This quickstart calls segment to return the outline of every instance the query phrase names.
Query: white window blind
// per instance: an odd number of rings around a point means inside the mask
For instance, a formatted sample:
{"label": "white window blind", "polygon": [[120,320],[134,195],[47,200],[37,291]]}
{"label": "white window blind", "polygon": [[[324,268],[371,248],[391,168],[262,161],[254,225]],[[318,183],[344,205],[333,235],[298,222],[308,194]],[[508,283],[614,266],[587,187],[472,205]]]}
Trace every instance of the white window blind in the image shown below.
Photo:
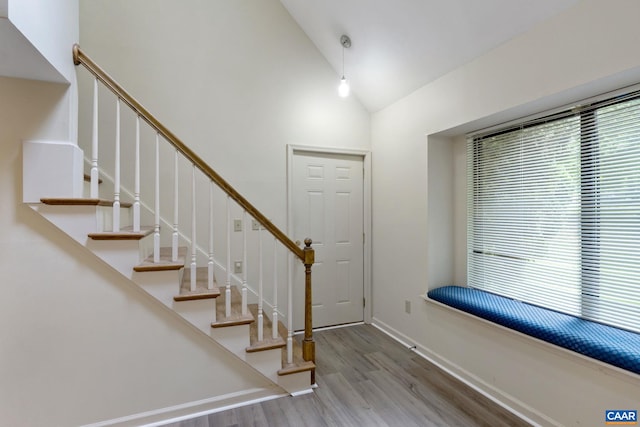
{"label": "white window blind", "polygon": [[637,93],[608,100],[487,134],[471,136],[468,140],[468,281],[470,286],[562,312],[640,332],[640,100]]}

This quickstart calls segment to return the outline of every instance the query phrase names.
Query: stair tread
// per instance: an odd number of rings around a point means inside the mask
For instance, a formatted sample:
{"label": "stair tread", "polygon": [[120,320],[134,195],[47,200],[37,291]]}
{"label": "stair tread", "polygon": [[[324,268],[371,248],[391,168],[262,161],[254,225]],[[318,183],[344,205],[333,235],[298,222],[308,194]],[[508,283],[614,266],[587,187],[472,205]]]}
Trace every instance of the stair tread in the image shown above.
{"label": "stair tread", "polygon": [[302,372],[315,370],[316,366],[312,361],[306,361],[302,360],[298,361],[294,357],[294,362],[288,366],[285,362],[283,365],[286,365],[281,369],[277,371],[279,376],[289,375]]}
{"label": "stair tread", "polygon": [[[293,356],[291,365],[287,363],[286,347],[282,351],[282,360],[281,358],[282,368],[277,372],[280,376],[293,374],[301,372],[314,370],[316,366],[312,361],[305,361],[302,354],[302,345],[294,337],[293,342]],[[279,321],[279,328],[281,335],[283,332],[286,336],[286,327]]]}
{"label": "stair tread", "polygon": [[[257,335],[257,322],[250,325],[250,346],[245,350],[248,352],[253,352],[277,348],[281,348],[281,364],[282,368],[277,372],[279,376],[289,375],[301,372],[310,371],[316,368],[313,362],[304,360],[302,354],[302,348],[300,344],[297,340],[293,339],[293,359],[291,364],[287,364],[287,357],[286,340],[288,333],[286,326],[280,321],[278,323],[278,331],[279,339],[273,340],[272,336],[272,321],[268,316],[264,316],[264,337],[269,337],[258,342]],[[258,304],[248,304],[249,311],[257,318],[258,308]],[[271,343],[279,345],[270,346]]]}
{"label": "stair tread", "polygon": [[255,321],[253,317],[249,315],[244,316],[241,314],[232,314],[232,315],[228,317],[224,316],[217,321],[212,323],[211,326],[213,328],[217,328],[229,326],[234,326],[239,325],[250,324]]}
{"label": "stair tread", "polygon": [[217,321],[211,324],[211,328],[216,328],[239,325],[250,324],[254,322],[254,318],[249,311],[246,315],[242,315],[242,310],[241,295],[235,286],[231,286],[231,315],[227,317],[225,314],[226,308],[226,287],[222,286],[220,289],[220,295],[218,303],[216,305],[216,317]]}
{"label": "stair tread", "polygon": [[[255,322],[250,325],[250,345],[246,349],[247,352],[255,352],[268,350],[285,347],[287,342],[279,335],[275,340],[272,336],[272,322],[270,318],[265,315],[263,317],[263,332],[264,336],[262,341],[258,341],[258,322]],[[255,319],[258,319],[258,304],[249,304],[248,307],[249,311],[251,312]]]}
{"label": "stair tread", "polygon": [[[282,368],[277,372],[280,376],[293,374],[306,371],[311,371],[315,370],[315,364],[311,361],[305,361],[302,352],[302,346],[300,342],[293,337],[292,343],[293,351],[293,356],[291,365],[287,363],[287,356],[286,347],[282,352]],[[286,337],[288,333],[286,326],[282,322],[278,322],[279,335]]]}
{"label": "stair tread", "polygon": [[160,259],[158,263],[154,262],[154,255],[153,253],[138,265],[134,267],[134,271],[140,272],[149,271],[155,271],[178,270],[184,266],[186,257],[187,249],[186,247],[178,247],[178,257],[177,261],[172,261],[172,247],[162,247],[160,250]]}
{"label": "stair tread", "polygon": [[[271,337],[266,337],[261,341],[257,341],[253,344],[246,348],[246,352],[256,352],[274,349],[278,349],[282,348],[286,346],[286,342],[280,337],[274,339]],[[250,325],[256,324],[255,322]]]}
{"label": "stair tread", "polygon": [[[48,205],[71,206],[113,206],[114,202],[113,200],[102,199],[98,198],[40,198],[41,202]],[[121,208],[129,208],[133,205],[128,202],[122,202],[121,200],[120,204]]]}
{"label": "stair tread", "polygon": [[135,233],[130,225],[129,227],[123,227],[121,231],[117,232],[110,231],[90,233],[88,235],[91,239],[98,240],[139,240],[149,235],[153,232],[153,227],[141,227],[141,231]]}
{"label": "stair tread", "polygon": [[[208,267],[198,267],[196,270],[196,289],[192,292],[190,288],[191,276],[191,269],[187,267],[184,270],[179,295],[174,296],[174,301],[183,301],[216,298],[220,296],[220,289],[218,288],[214,278],[214,286],[212,290],[208,288]],[[185,249],[185,256],[186,254],[186,247]]]}

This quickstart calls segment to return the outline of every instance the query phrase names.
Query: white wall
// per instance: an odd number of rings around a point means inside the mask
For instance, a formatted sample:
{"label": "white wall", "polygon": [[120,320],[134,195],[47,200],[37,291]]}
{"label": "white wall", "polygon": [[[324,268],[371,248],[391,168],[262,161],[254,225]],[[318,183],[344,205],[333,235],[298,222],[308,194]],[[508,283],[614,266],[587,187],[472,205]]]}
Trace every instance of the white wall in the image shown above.
{"label": "white wall", "polygon": [[286,144],[370,148],[370,116],[354,97],[343,99],[336,96],[339,77],[277,0],[250,1],[189,0],[176,3],[169,0],[146,0],[133,2],[125,0],[81,1],[81,47],[179,137],[281,228],[286,227]]}
{"label": "white wall", "polygon": [[[146,0],[133,2],[124,0],[81,1],[81,48],[162,122],[280,228],[286,231],[286,144],[328,147],[370,149],[370,115],[355,97],[337,97],[339,77],[291,17],[278,0],[251,1],[189,0],[178,3],[167,0]],[[172,199],[173,159],[170,151],[162,149],[161,212],[168,225],[173,219]],[[224,195],[216,192],[214,217],[216,238],[214,257],[225,266],[226,260]],[[132,190],[133,122],[125,113],[123,120],[123,186]],[[81,89],[80,112],[80,145],[87,148],[90,140],[91,88],[84,85],[84,72],[79,75]],[[180,229],[189,237],[191,216],[190,171],[181,164]],[[114,126],[102,125],[100,163],[109,172],[113,163]],[[207,197],[198,197],[198,245],[208,254]],[[257,250],[257,232],[249,232],[249,286],[257,289],[257,258],[250,255]],[[279,274],[280,314],[286,314],[285,255],[281,252]],[[142,129],[143,175],[152,157],[153,136]],[[266,301],[271,301],[272,261],[267,253],[264,272]],[[113,115],[115,98],[101,89],[100,112]],[[241,233],[233,233],[232,260],[242,260]],[[152,206],[152,180],[143,178],[141,197]],[[207,195],[204,180],[198,180],[198,190]],[[272,249],[271,238],[265,235],[266,253]],[[224,284],[225,272],[217,270],[218,282]],[[233,207],[232,218],[240,219],[243,215]],[[308,236],[290,236],[301,241]]]}
{"label": "white wall", "polygon": [[[61,0],[53,2],[46,0],[7,0],[9,25],[3,25],[7,38],[2,42],[10,44],[3,47],[11,66],[7,65],[12,72],[6,76],[43,80],[68,84],[68,90],[57,107],[62,112],[58,115],[67,129],[62,140],[75,143],[77,139],[77,91],[76,76],[71,54],[73,44],[79,41],[79,0]],[[16,28],[17,32],[11,31],[10,26]]]}
{"label": "white wall", "polygon": [[75,81],[75,72],[73,63],[70,59],[71,55],[72,45],[79,40],[79,0],[60,0],[53,2],[45,0],[8,0],[8,18],[12,23],[31,43],[65,78],[69,82]]}
{"label": "white wall", "polygon": [[0,267],[2,271],[2,286],[0,334],[0,426],[79,425],[112,419],[269,386],[268,382],[204,336],[188,327],[93,256],[28,207],[22,204],[22,139],[62,139],[68,130],[54,117],[60,112],[57,106],[65,96],[66,87],[62,85],[0,77],[0,198],[4,201],[0,206]]}
{"label": "white wall", "polygon": [[[640,30],[634,21],[640,12],[640,3],[632,0],[601,1],[585,0],[554,18],[435,81],[372,116],[374,280],[374,320],[380,325],[411,343],[471,383],[540,423],[570,426],[601,424],[604,410],[614,407],[636,408],[640,389],[640,380],[636,374],[624,373],[459,313],[422,301],[419,295],[430,288],[464,281],[464,251],[460,246],[464,240],[464,146],[459,134],[557,106],[640,81],[640,59],[634,54]],[[412,314],[404,312],[405,299],[413,302]]]}

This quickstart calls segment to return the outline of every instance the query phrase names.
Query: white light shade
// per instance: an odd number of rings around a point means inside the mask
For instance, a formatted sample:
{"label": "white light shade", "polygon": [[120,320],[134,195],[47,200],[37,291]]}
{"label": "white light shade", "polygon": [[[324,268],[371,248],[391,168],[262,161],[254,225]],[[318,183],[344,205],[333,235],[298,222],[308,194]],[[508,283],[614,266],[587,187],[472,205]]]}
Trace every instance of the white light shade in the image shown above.
{"label": "white light shade", "polygon": [[346,97],[349,95],[350,89],[345,77],[342,77],[338,90],[339,96],[342,97]]}

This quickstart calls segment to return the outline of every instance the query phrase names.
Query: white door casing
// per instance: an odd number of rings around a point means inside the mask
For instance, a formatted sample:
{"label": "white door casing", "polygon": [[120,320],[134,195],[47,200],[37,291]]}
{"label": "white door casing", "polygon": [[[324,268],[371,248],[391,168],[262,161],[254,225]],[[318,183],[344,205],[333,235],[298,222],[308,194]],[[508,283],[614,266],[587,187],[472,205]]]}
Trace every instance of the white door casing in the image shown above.
{"label": "white door casing", "polygon": [[[370,226],[370,216],[367,211],[369,199],[364,178],[365,168],[369,163],[367,152],[289,146],[289,186],[288,191],[289,235],[301,242],[307,237],[312,238],[316,261],[312,269],[313,291],[313,328],[364,321],[370,317],[365,309],[365,288],[370,290],[368,272],[370,252],[365,236]],[[304,267],[299,263],[293,263],[293,289],[294,329],[302,329],[304,316]]]}

